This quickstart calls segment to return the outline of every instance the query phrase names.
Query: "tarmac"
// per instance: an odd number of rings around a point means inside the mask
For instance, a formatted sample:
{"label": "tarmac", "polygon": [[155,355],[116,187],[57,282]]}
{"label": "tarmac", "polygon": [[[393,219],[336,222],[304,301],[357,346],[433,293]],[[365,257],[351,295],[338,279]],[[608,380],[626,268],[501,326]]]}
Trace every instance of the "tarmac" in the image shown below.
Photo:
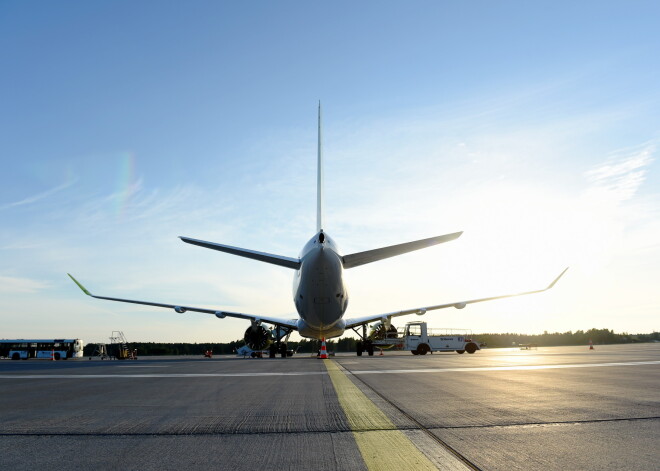
{"label": "tarmac", "polygon": [[47,360],[0,361],[0,469],[100,469],[171,470],[195,466],[213,469],[308,470],[415,469],[552,470],[657,469],[660,458],[660,343],[623,345],[540,348],[536,350],[484,349],[472,355],[451,353],[415,356],[407,352],[385,352],[384,356],[339,355],[323,361],[302,354],[286,359],[247,359],[232,357],[151,357],[131,361]]}

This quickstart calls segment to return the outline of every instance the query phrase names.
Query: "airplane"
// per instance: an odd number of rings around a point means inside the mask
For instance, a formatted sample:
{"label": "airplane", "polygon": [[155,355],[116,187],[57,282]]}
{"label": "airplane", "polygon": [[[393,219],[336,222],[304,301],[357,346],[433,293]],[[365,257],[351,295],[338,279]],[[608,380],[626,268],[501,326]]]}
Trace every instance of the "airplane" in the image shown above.
{"label": "airplane", "polygon": [[[367,332],[367,324],[378,322],[386,329],[392,330],[392,318],[414,314],[423,315],[429,311],[453,307],[461,310],[469,304],[543,292],[552,288],[568,269],[564,269],[546,288],[518,293],[487,297],[412,308],[398,311],[344,318],[348,306],[349,296],[343,277],[343,271],[363,265],[454,240],[462,235],[462,231],[361,252],[343,255],[334,240],[325,232],[323,220],[324,196],[321,107],[319,102],[318,114],[316,234],[305,244],[297,258],[278,255],[180,236],[183,242],[205,248],[272,264],[294,270],[293,281],[294,304],[299,317],[290,319],[263,314],[251,314],[229,311],[94,295],[72,276],[68,275],[86,295],[100,299],[173,309],[177,313],[183,314],[188,311],[214,315],[220,319],[229,317],[249,320],[251,324],[245,332],[244,339],[247,346],[253,350],[265,350],[275,341],[275,345],[270,350],[273,357],[277,351],[286,358],[286,343],[292,332],[296,331],[303,337],[321,340],[341,336],[350,328],[361,338],[357,343],[357,355],[361,356],[364,351],[373,356],[373,346]],[[268,330],[263,324],[274,326]]]}

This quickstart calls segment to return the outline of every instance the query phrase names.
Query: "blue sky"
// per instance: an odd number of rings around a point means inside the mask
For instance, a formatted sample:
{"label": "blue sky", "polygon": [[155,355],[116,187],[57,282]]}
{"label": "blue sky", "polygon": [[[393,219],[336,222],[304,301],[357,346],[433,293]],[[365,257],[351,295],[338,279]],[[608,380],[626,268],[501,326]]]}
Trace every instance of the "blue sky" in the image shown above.
{"label": "blue sky", "polygon": [[603,328],[634,332],[659,331],[660,297],[660,176],[657,159],[660,134],[660,19],[656,2],[286,2],[5,2],[0,3],[0,160],[0,296],[4,302],[0,337],[74,336],[98,342],[119,328],[133,341],[229,341],[240,337],[246,322],[98,301],[84,297],[64,274],[71,271],[94,293],[259,313],[293,315],[291,271],[186,245],[176,237],[182,235],[295,257],[315,228],[316,105],[322,100],[326,167],[326,229],[347,253],[462,230],[465,235],[449,244],[348,271],[351,316],[544,287],[566,265],[572,268],[551,293],[427,314],[431,325],[497,332],[534,332]]}

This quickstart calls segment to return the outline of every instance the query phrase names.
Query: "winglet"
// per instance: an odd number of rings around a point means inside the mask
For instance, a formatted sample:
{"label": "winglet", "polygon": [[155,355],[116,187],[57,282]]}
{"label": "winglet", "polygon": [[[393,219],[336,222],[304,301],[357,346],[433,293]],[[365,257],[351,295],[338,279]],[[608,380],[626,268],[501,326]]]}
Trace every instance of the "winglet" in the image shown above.
{"label": "winglet", "polygon": [[547,290],[551,289],[559,280],[569,268],[570,267],[566,267],[561,273],[546,289]]}
{"label": "winglet", "polygon": [[79,282],[70,274],[68,272],[67,274],[78,286],[86,295],[94,297],[93,296],[80,282]]}

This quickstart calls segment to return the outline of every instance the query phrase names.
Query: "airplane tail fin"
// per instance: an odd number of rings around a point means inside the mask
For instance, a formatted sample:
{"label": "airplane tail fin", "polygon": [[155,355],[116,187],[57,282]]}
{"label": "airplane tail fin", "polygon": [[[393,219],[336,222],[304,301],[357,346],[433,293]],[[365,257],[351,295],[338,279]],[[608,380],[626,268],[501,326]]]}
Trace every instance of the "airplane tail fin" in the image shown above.
{"label": "airplane tail fin", "polygon": [[323,211],[323,171],[322,148],[322,137],[321,114],[321,104],[319,100],[318,113],[318,142],[317,165],[317,232],[323,231],[323,219],[322,215]]}

